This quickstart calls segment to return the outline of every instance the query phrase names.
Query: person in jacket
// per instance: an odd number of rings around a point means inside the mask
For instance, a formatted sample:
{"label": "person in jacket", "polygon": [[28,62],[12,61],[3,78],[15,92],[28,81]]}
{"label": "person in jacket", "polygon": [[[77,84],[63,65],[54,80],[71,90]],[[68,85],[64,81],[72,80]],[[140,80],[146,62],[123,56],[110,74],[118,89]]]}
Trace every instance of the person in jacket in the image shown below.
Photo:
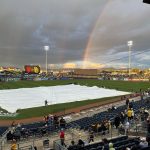
{"label": "person in jacket", "polygon": [[64,141],[65,139],[65,133],[63,129],[61,129],[60,133],[60,137],[61,145],[65,145]]}

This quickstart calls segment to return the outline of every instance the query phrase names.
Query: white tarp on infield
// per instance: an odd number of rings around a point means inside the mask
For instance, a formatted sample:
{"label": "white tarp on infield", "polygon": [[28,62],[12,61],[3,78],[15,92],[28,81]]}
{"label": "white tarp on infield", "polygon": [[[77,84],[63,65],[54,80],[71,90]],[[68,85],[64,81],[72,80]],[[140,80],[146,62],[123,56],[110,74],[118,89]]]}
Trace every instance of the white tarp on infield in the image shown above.
{"label": "white tarp on infield", "polygon": [[107,89],[103,88],[99,88],[95,86],[94,87],[90,87],[77,85],[70,84],[72,85],[55,86],[45,87],[25,88],[4,90],[0,90],[0,106],[10,112],[14,112],[18,109],[20,109],[40,106],[44,106],[44,101],[47,100],[49,105],[50,104],[63,103],[69,102],[86,100],[91,99],[95,99],[99,98],[116,96],[121,95],[129,94],[128,92],[124,92],[120,91]]}

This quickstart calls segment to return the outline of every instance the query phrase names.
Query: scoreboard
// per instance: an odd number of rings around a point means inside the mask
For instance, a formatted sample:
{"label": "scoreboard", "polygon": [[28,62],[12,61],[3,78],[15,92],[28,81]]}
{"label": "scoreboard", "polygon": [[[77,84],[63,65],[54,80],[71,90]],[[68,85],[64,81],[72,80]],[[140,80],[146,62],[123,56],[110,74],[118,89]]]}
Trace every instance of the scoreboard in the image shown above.
{"label": "scoreboard", "polygon": [[39,74],[40,72],[40,66],[36,65],[32,66],[34,65],[26,65],[24,66],[25,72],[25,73],[32,74]]}

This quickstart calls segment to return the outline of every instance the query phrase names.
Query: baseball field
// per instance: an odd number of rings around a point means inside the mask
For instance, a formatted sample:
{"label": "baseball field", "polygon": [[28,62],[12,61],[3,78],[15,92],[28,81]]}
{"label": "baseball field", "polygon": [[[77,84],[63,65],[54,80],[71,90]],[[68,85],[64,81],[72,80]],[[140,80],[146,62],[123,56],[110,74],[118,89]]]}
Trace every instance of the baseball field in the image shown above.
{"label": "baseball field", "polygon": [[[132,92],[138,92],[141,90],[143,91],[148,89],[149,87],[150,89],[150,82],[138,82],[118,81],[110,81],[106,80],[106,81],[97,80],[93,80],[87,79],[89,80],[63,80],[43,81],[28,81],[8,82],[1,82],[0,85],[0,90],[9,89],[28,88],[38,87],[45,86],[51,86],[62,85],[75,84],[89,86],[89,87],[94,86],[101,87],[109,89],[115,89],[119,91]],[[13,119],[22,119],[27,118],[38,117],[46,115],[51,113],[62,112],[67,112],[67,110],[71,109],[85,106],[93,104],[98,104],[98,105],[102,104],[106,104],[114,102],[116,100],[120,99],[120,96],[116,96],[118,97],[113,97],[90,100],[78,101],[66,103],[54,104],[46,106],[27,108],[29,109],[21,109],[17,110],[18,115],[16,115]],[[2,115],[0,119],[11,119],[13,118],[11,117],[2,117]]]}

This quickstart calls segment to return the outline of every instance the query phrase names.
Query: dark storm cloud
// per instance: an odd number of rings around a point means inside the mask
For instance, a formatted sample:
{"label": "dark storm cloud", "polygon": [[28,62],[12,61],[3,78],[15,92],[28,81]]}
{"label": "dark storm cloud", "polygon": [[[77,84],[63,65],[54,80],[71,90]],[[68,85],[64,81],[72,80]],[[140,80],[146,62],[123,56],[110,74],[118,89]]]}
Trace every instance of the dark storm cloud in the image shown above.
{"label": "dark storm cloud", "polygon": [[[39,64],[44,65],[45,61],[45,55],[43,47],[45,45],[50,45],[50,50],[48,53],[48,62],[53,64],[57,63],[74,62],[78,62],[83,59],[84,51],[88,42],[89,37],[98,18],[99,18],[97,26],[93,34],[92,46],[90,54],[90,60],[99,63],[104,63],[110,60],[127,55],[127,49],[126,42],[133,39],[134,43],[133,51],[140,51],[150,48],[150,44],[149,40],[150,30],[149,26],[150,22],[149,18],[150,10],[150,5],[142,4],[141,0],[75,0],[15,0],[11,1],[7,0],[1,0],[0,3],[0,65],[8,65],[10,64],[20,66],[27,64]],[[150,63],[146,60],[141,58],[141,63]],[[142,58],[144,55],[145,54],[141,55]],[[120,63],[119,61],[115,63]],[[135,58],[134,62],[136,62]]]}

